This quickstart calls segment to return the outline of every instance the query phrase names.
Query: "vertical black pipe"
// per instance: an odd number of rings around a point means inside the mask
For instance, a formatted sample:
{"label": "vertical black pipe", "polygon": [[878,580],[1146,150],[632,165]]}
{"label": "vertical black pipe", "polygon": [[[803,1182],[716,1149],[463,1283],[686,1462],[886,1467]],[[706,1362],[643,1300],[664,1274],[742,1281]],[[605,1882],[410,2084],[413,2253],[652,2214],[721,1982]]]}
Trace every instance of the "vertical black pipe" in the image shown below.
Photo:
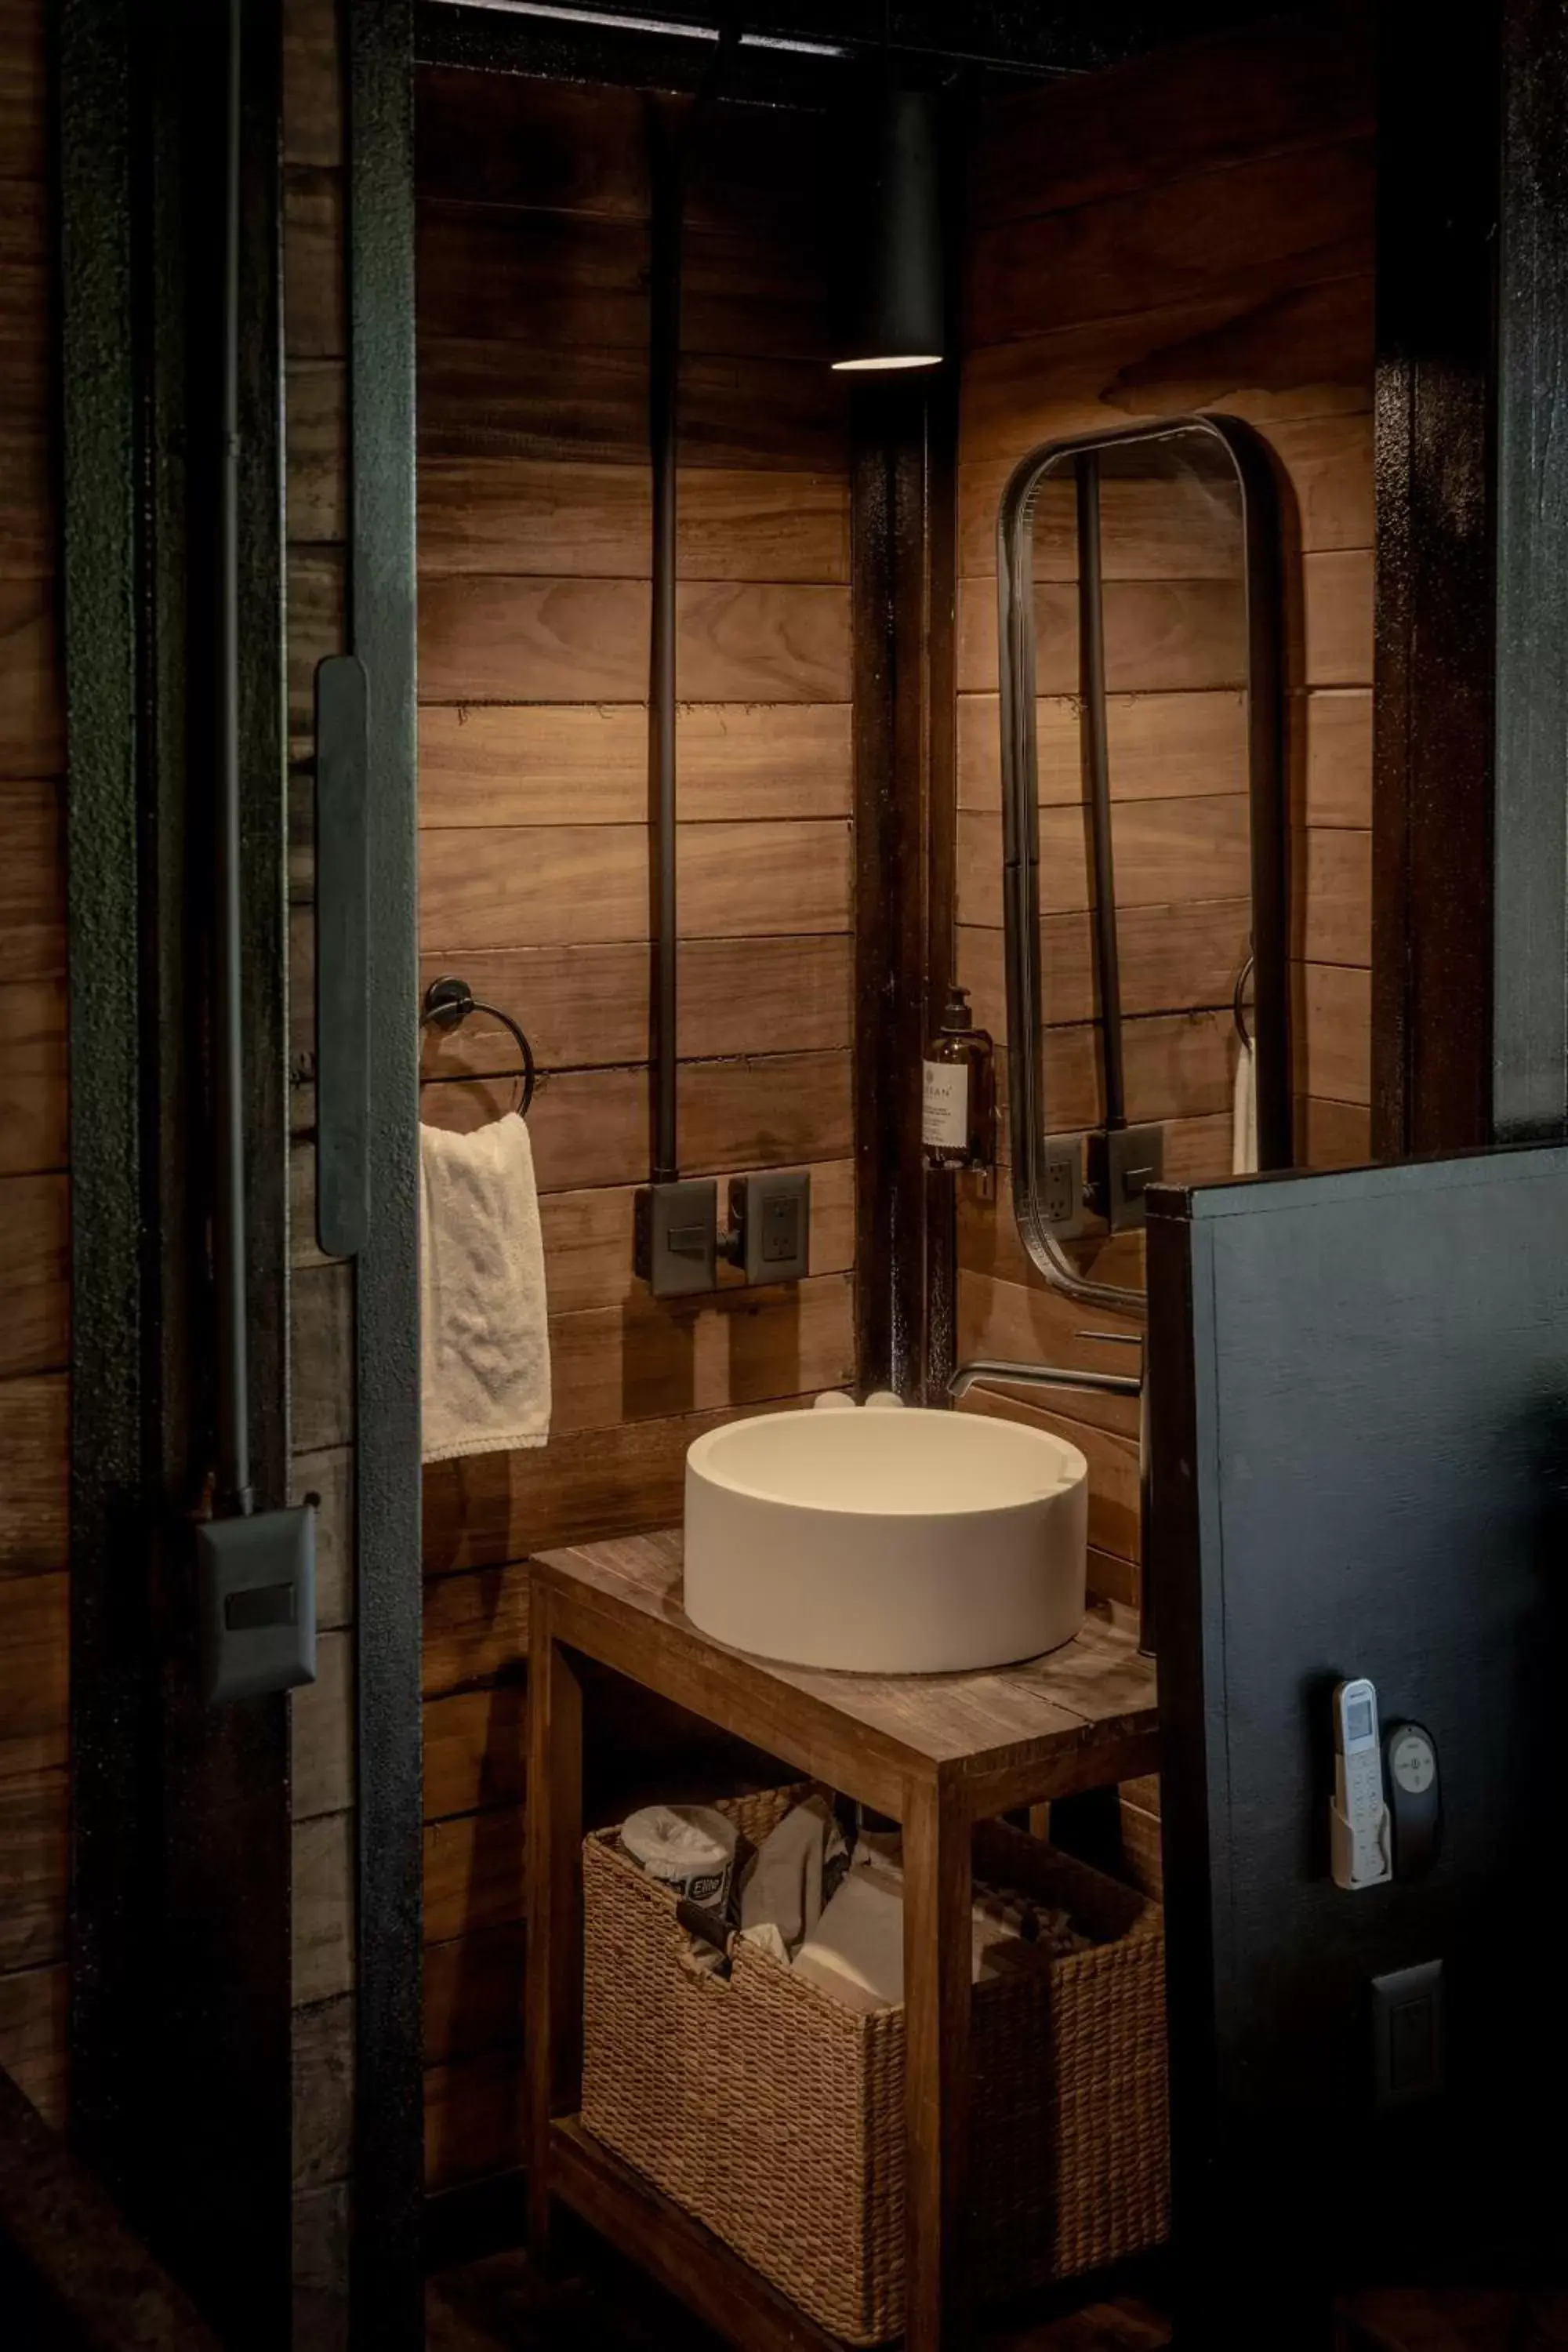
{"label": "vertical black pipe", "polygon": [[1126,1126],[1125,1094],[1107,727],[1099,457],[1093,450],[1079,453],[1075,466],[1079,579],[1079,656],[1084,757],[1088,790],[1094,884],[1094,953],[1103,1038],[1105,1128],[1110,1132]]}
{"label": "vertical black pipe", "polygon": [[651,1173],[654,1183],[674,1181],[679,1174],[677,1091],[678,938],[676,692],[677,446],[680,324],[683,177],[677,132],[656,99],[647,107],[647,136],[651,184],[651,247],[649,417],[652,488],[651,611],[648,730],[651,1113]]}
{"label": "vertical black pipe", "polygon": [[213,1243],[217,1332],[217,1497],[219,1507],[247,1514],[252,1506],[248,1433],[244,1102],[241,973],[239,667],[239,306],[242,0],[229,0],[226,11],[223,137],[222,233],[215,534],[216,611],[213,1070],[216,1161]]}

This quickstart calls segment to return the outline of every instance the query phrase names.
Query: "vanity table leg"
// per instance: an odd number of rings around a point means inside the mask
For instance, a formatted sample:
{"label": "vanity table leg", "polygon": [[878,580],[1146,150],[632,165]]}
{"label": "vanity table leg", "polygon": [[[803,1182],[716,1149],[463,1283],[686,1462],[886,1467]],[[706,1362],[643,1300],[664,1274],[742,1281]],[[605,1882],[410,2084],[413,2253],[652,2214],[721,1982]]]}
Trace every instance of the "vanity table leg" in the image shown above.
{"label": "vanity table leg", "polygon": [[583,1751],[581,1685],[567,1655],[553,1634],[549,1591],[536,1582],[531,1599],[527,1823],[527,1978],[525,2048],[529,2119],[528,2220],[530,2256],[542,2263],[548,2257],[551,2233],[550,2147],[552,2120],[576,2111],[581,2093],[583,1938],[581,1871]]}
{"label": "vanity table leg", "polygon": [[970,2305],[965,2252],[970,2071],[972,1828],[966,1810],[940,1780],[910,1784],[902,1819],[904,1889],[907,2293],[906,2352],[953,2352],[968,2340]]}

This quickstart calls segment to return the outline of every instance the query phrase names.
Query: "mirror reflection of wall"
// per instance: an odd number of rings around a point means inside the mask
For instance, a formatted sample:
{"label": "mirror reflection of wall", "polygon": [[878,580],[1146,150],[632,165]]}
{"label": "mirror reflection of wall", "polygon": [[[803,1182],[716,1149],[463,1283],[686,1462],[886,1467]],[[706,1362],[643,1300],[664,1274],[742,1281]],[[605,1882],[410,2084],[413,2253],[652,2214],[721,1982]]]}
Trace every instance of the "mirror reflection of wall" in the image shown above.
{"label": "mirror reflection of wall", "polygon": [[[1250,987],[1252,940],[1247,734],[1247,636],[1240,486],[1223,448],[1198,437],[1104,447],[1091,457],[1099,496],[1070,460],[1051,470],[1037,493],[1030,532],[1037,644],[1036,717],[1041,835],[1042,1015],[1047,1029],[1080,1022],[1099,1016],[1098,1067],[1074,1073],[1095,1127],[1152,1111],[1149,1065],[1179,1032],[1208,1103],[1230,1088],[1233,1125],[1230,1165],[1256,1164],[1256,1098],[1237,1026],[1223,1015]],[[1112,1055],[1104,984],[1096,989],[1092,724],[1079,616],[1088,536],[1097,527],[1103,635],[1104,765],[1110,806],[1121,1055]],[[1210,1173],[1225,1168],[1224,1110],[1189,1113],[1203,1129],[1164,1139],[1167,1158]],[[1051,1129],[1078,1125],[1078,1104],[1058,1108],[1047,1093]]]}

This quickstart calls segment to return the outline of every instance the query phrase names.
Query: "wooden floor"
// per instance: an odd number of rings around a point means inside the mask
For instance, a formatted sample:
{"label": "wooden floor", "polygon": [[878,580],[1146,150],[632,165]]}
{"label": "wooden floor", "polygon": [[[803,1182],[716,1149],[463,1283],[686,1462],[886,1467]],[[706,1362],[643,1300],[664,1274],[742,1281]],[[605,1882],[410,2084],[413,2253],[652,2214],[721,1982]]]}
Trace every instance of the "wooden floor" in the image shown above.
{"label": "wooden floor", "polygon": [[1552,2347],[1568,2346],[1568,2294],[1451,2291],[1438,2294],[1414,2291],[1373,2293],[1348,2299],[1342,2313],[1343,2352],[1552,2352]]}
{"label": "wooden floor", "polygon": [[[696,2326],[682,2308],[605,2250],[595,2252],[592,2274],[547,2286],[531,2274],[521,2255],[508,2253],[440,2273],[430,2282],[427,2299],[427,2352],[726,2352],[720,2340]],[[1169,2343],[1169,2326],[1141,2301],[1123,2298],[1044,2321],[984,2333],[976,2352],[1155,2352]]]}
{"label": "wooden floor", "polygon": [[[521,2255],[507,2253],[442,2273],[429,2283],[426,2352],[727,2352],[720,2340],[696,2326],[683,2309],[596,2241],[584,2275],[548,2287],[531,2276]],[[1553,2352],[1568,2344],[1568,2295],[1450,2293],[1382,2293],[1352,2297],[1342,2307],[1339,2343],[1344,2352]],[[1158,2352],[1171,2342],[1167,2320],[1140,2299],[1122,2297],[982,2334],[975,2352]]]}

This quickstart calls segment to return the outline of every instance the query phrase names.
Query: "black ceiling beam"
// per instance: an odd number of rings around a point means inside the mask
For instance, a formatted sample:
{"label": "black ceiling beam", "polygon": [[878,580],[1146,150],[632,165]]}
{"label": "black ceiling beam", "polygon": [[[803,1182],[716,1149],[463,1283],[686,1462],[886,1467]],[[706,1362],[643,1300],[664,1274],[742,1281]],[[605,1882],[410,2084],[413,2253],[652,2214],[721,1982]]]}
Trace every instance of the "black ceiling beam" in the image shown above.
{"label": "black ceiling beam", "polygon": [[[705,40],[586,22],[580,24],[482,5],[453,5],[453,0],[416,0],[415,54],[419,65],[460,68],[572,82],[674,92],[697,92],[711,70],[716,44]],[[843,66],[840,60],[747,45],[732,54],[725,68],[725,98],[773,105],[819,108],[827,102]]]}
{"label": "black ceiling beam", "polygon": [[[906,71],[937,78],[1010,79],[1096,72],[1163,44],[1218,30],[1273,12],[1255,0],[1196,0],[1157,7],[1125,0],[1042,7],[1019,0],[986,0],[959,13],[932,0],[905,0],[886,12],[881,0],[792,0],[754,15],[742,8],[744,39],[736,62],[735,94],[799,103],[816,103],[844,61],[835,47],[855,58],[889,45]],[[617,0],[579,8],[563,0],[558,16],[477,0],[417,0],[416,40],[420,61],[574,79],[618,82],[678,89],[694,88],[703,76],[721,13],[716,0],[704,8],[655,0],[636,7]],[[826,55],[777,45],[820,43]],[[691,36],[661,29],[689,25]]]}

